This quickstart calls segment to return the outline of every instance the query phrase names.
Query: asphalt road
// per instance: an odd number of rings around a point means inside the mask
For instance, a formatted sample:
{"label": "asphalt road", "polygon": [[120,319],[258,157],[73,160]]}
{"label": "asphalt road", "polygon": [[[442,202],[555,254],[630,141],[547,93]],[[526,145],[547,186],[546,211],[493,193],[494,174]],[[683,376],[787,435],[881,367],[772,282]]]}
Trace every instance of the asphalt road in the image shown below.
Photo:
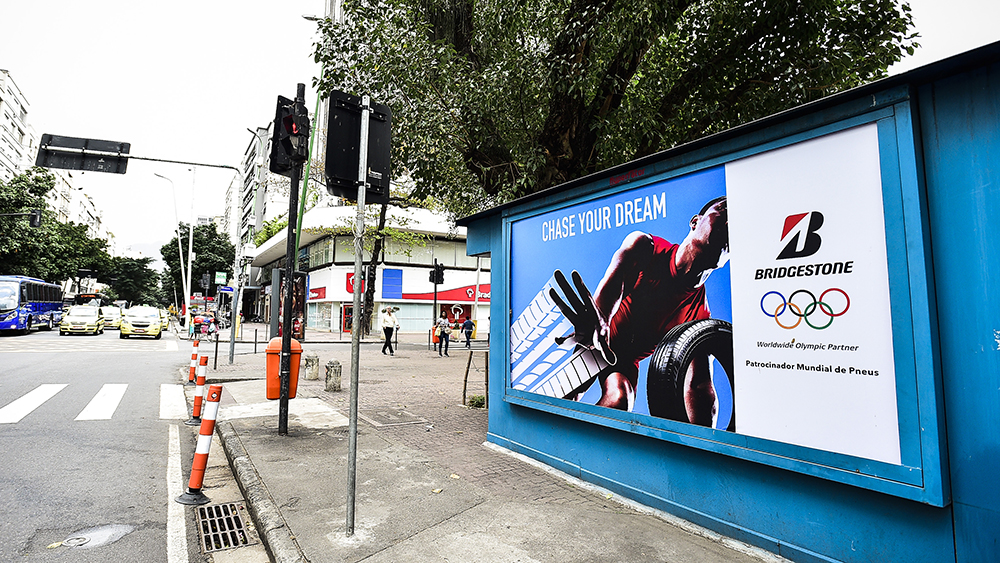
{"label": "asphalt road", "polygon": [[[60,335],[56,332],[32,332],[24,336],[0,336],[0,561],[145,562],[198,562],[208,560],[199,552],[194,509],[178,510],[172,493],[188,485],[184,478],[190,470],[197,430],[183,425],[184,415],[176,370],[190,359],[189,344],[167,333],[159,340],[141,338],[119,339],[117,330],[107,330],[102,336]],[[225,361],[224,350],[220,345],[220,362]],[[68,545],[78,541],[87,541],[81,546]]]}

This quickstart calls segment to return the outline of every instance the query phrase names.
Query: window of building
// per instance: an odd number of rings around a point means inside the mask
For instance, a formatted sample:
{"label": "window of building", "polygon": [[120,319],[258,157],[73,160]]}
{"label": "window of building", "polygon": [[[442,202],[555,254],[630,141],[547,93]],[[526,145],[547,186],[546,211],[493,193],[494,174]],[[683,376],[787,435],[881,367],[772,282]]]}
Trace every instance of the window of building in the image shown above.
{"label": "window of building", "polygon": [[[335,252],[334,261],[338,264],[353,264],[355,259],[354,236],[337,236],[335,239]],[[371,259],[371,249],[363,249],[362,257],[363,262],[368,263]]]}

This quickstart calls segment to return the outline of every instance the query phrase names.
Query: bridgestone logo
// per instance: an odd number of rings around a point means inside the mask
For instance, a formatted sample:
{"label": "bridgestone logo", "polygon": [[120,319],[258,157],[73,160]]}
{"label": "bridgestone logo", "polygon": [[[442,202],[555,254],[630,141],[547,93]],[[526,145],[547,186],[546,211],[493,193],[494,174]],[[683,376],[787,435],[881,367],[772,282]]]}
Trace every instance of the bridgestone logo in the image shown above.
{"label": "bridgestone logo", "polygon": [[840,262],[809,264],[785,267],[757,269],[755,275],[755,280],[788,278],[799,277],[807,277],[821,275],[826,275],[849,274],[853,273],[854,261],[847,261],[845,262]]}

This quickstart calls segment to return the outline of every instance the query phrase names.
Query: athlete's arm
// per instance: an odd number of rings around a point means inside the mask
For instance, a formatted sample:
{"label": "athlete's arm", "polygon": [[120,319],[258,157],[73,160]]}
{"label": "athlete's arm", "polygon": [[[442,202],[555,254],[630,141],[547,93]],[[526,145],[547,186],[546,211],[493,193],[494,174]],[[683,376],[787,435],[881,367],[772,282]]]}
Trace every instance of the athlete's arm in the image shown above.
{"label": "athlete's arm", "polygon": [[635,284],[640,272],[653,255],[654,245],[653,239],[649,234],[639,231],[635,231],[626,236],[618,250],[614,254],[607,269],[594,294],[594,299],[599,314],[606,324],[613,315],[622,299]]}

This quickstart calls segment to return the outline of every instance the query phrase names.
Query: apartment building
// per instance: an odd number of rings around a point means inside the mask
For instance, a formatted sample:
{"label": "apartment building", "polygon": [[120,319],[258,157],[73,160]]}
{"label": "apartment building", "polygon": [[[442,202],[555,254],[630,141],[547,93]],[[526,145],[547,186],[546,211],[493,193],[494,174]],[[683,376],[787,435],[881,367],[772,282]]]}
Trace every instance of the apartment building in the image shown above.
{"label": "apartment building", "polygon": [[8,181],[32,166],[38,147],[39,138],[28,121],[30,106],[26,97],[7,70],[0,69],[0,180]]}

